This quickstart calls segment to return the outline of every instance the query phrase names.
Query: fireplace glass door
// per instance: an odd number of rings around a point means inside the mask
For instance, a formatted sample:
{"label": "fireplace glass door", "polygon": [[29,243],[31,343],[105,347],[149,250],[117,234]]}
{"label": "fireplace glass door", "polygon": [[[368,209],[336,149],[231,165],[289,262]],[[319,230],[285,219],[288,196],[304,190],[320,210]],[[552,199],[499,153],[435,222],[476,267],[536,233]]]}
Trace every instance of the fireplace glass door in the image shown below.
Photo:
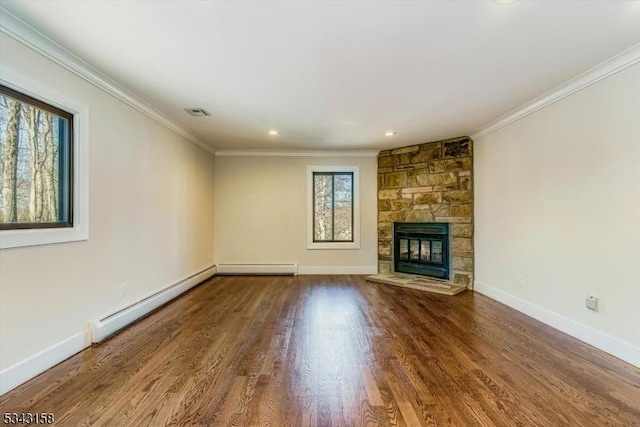
{"label": "fireplace glass door", "polygon": [[432,223],[395,223],[395,248],[394,252],[395,262],[395,271],[414,274],[418,274],[445,279],[449,279],[448,254],[448,224]]}
{"label": "fireplace glass door", "polygon": [[412,260],[424,262],[442,263],[443,259],[443,255],[442,251],[443,247],[443,240],[430,238],[399,238],[399,259]]}

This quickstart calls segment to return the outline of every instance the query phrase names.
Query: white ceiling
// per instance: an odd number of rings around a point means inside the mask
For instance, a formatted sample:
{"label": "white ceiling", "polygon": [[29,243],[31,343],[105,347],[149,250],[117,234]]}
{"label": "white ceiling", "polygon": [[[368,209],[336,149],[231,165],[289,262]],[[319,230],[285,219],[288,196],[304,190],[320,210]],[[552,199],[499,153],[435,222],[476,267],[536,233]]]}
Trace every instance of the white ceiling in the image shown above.
{"label": "white ceiling", "polygon": [[[2,0],[1,5],[138,96],[209,145],[218,148],[383,149],[465,135],[605,60],[640,42],[640,1],[561,1],[522,0],[510,5],[500,5],[490,0],[450,1],[166,1],[66,1]],[[195,118],[185,113],[184,107],[204,107],[213,117]],[[386,129],[398,132],[393,138],[383,137]],[[272,127],[279,131],[277,138],[266,134]]]}

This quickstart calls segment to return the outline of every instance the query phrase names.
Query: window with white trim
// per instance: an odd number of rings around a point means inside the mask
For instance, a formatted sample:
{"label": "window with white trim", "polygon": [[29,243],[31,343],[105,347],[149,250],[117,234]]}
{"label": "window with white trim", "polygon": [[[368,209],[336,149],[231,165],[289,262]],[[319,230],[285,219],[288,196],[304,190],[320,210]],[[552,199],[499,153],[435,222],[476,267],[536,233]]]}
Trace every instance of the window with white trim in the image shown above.
{"label": "window with white trim", "polygon": [[308,212],[308,234],[307,245],[308,249],[356,249],[360,248],[359,235],[359,193],[358,188],[359,176],[359,168],[355,166],[309,166],[307,170]]}
{"label": "window with white trim", "polygon": [[0,66],[0,215],[0,249],[87,240],[88,236],[89,187],[88,178],[88,106],[6,66]]}

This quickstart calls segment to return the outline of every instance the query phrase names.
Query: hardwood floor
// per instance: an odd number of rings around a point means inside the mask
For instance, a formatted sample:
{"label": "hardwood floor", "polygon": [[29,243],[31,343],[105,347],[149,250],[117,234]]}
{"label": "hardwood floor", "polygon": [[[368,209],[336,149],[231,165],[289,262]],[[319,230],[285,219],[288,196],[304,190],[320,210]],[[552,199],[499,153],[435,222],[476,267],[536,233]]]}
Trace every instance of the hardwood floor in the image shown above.
{"label": "hardwood floor", "polygon": [[0,398],[0,412],[54,412],[57,425],[153,426],[157,425],[318,426],[404,425],[503,426],[557,426],[640,425],[640,370],[476,293],[467,292],[451,297],[366,282],[363,276],[299,276],[295,277],[216,277],[99,346],[87,349]]}

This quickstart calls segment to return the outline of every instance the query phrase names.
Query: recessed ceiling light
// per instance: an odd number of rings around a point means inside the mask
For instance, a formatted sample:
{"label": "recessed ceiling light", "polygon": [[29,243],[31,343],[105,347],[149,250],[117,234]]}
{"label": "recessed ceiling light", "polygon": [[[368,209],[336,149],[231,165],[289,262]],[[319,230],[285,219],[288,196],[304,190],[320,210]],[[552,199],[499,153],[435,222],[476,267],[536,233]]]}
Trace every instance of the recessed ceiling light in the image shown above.
{"label": "recessed ceiling light", "polygon": [[190,115],[198,117],[209,116],[211,116],[211,114],[203,108],[185,108],[185,112],[186,110]]}
{"label": "recessed ceiling light", "polygon": [[390,137],[395,135],[395,132],[393,131],[388,131],[383,134],[387,137]]}
{"label": "recessed ceiling light", "polygon": [[272,136],[274,136],[278,135],[278,131],[273,129],[271,130],[269,130],[268,134]]}

